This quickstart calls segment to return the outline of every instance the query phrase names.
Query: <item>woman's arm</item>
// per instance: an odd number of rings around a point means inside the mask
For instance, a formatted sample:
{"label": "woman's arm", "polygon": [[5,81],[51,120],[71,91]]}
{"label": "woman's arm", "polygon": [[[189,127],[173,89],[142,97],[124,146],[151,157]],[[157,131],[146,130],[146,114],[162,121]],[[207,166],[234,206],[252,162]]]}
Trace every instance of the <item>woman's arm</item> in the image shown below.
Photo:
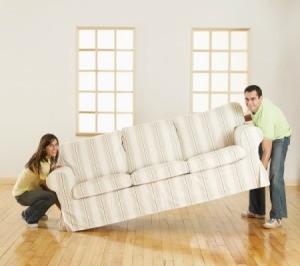
{"label": "woman's arm", "polygon": [[55,170],[60,167],[63,167],[60,165],[54,165],[53,167],[52,165],[50,172],[54,171]]}
{"label": "woman's arm", "polygon": [[52,191],[48,188],[48,187],[46,183],[46,180],[42,180],[41,178],[40,183],[40,187],[44,190]]}

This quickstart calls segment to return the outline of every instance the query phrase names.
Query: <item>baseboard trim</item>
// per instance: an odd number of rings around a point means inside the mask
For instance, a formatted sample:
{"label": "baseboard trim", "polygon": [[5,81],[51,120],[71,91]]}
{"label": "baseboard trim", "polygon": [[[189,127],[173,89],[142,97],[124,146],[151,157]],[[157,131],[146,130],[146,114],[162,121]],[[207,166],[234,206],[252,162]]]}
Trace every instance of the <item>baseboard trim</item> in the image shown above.
{"label": "baseboard trim", "polygon": [[285,185],[288,186],[300,186],[300,179],[287,179],[289,180],[285,180]]}
{"label": "baseboard trim", "polygon": [[18,178],[11,177],[13,178],[0,178],[0,184],[3,185],[14,185],[17,179]]}

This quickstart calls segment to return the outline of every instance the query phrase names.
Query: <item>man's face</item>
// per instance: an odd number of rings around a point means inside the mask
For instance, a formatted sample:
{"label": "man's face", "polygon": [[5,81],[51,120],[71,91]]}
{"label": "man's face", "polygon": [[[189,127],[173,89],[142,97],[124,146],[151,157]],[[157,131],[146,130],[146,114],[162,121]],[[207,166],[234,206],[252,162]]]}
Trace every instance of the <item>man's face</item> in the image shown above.
{"label": "man's face", "polygon": [[249,110],[250,111],[253,113],[256,113],[258,110],[262,102],[262,96],[259,98],[256,91],[255,90],[251,92],[245,92],[245,103]]}

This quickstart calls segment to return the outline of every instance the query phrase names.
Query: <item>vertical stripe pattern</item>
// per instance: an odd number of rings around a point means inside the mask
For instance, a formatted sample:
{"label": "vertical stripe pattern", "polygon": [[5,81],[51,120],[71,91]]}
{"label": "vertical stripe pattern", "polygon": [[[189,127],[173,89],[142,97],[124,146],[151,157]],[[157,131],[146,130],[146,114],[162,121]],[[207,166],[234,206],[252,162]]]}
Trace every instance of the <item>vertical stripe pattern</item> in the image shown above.
{"label": "vertical stripe pattern", "polygon": [[234,144],[233,136],[234,128],[244,123],[244,117],[242,109],[240,105],[236,103],[233,103],[216,108],[204,113],[198,113],[174,118],[173,121],[176,128],[182,149],[183,157],[186,160],[194,156],[209,152],[218,149],[224,148],[230,145]]}
{"label": "vertical stripe pattern", "polygon": [[263,167],[258,155],[258,146],[262,139],[261,131],[253,126],[244,123],[244,117],[240,106],[236,104],[229,104],[204,113],[178,117],[171,119],[127,128],[122,131],[62,144],[60,162],[64,166],[50,173],[47,179],[47,184],[49,188],[56,192],[62,207],[62,214],[61,218],[68,230],[77,231],[98,227],[158,212],[197,204],[259,187],[266,187],[269,183],[267,172]]}
{"label": "vertical stripe pattern", "polygon": [[123,143],[127,158],[130,173],[143,168],[154,165],[174,161],[182,161],[182,154],[178,137],[176,133],[176,130],[171,120],[165,120],[153,123],[143,124],[128,128],[123,129]]}

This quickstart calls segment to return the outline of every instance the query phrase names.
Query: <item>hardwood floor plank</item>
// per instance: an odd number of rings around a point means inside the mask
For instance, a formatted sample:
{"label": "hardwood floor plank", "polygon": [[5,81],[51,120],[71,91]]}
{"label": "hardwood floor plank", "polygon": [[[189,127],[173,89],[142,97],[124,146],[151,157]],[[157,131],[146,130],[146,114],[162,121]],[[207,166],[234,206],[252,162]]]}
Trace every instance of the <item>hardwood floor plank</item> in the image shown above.
{"label": "hardwood floor plank", "polygon": [[[283,227],[273,230],[267,230],[262,227],[264,220],[241,218],[240,213],[248,207],[248,192],[175,210],[158,213],[112,225],[76,233],[61,231],[58,228],[60,213],[56,207],[52,207],[48,212],[49,220],[40,224],[40,229],[29,229],[20,218],[20,213],[25,208],[19,205],[11,195],[12,185],[0,185],[0,265],[121,265],[125,266],[140,265],[260,265],[300,265],[300,205],[300,187],[286,187],[289,218],[283,220]],[[268,201],[266,210],[270,210],[270,202]]]}

